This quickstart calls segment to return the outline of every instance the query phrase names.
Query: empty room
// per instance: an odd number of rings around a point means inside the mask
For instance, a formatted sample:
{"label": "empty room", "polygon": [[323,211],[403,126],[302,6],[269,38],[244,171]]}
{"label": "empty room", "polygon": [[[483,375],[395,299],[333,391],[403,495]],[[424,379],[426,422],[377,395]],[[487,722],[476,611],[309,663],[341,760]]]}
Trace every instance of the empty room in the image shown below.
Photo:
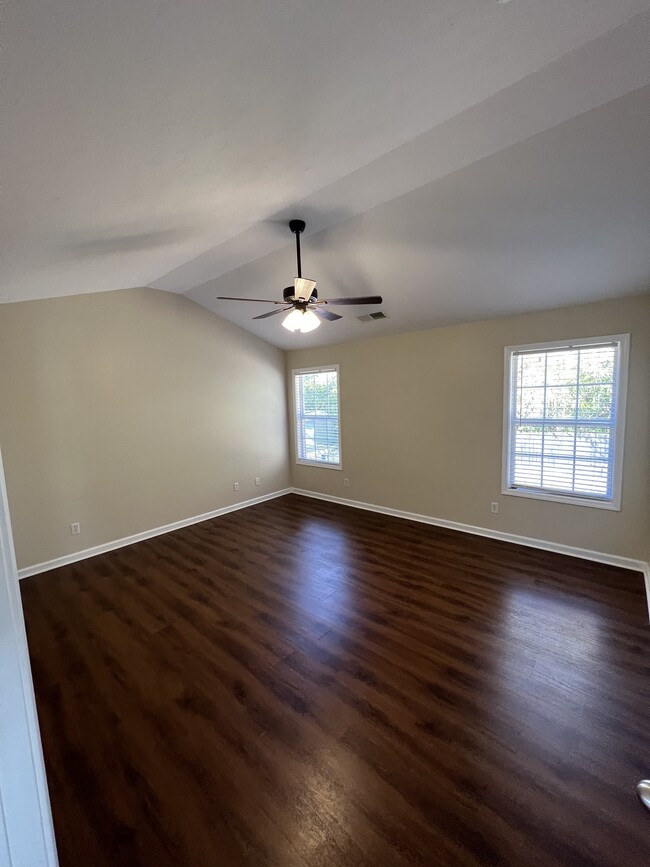
{"label": "empty room", "polygon": [[650,860],[650,0],[274,0],[236,3],[223,0],[8,0],[3,9],[0,284],[0,867],[647,867]]}

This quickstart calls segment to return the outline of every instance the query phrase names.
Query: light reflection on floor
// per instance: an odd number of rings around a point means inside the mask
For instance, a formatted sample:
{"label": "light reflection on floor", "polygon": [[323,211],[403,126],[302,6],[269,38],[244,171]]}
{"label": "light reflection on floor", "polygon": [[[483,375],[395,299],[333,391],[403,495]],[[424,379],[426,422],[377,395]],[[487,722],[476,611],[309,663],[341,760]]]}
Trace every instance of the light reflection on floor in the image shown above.
{"label": "light reflection on floor", "polygon": [[[317,617],[325,634],[347,617],[355,604],[353,554],[348,536],[339,526],[317,519],[308,519],[296,527],[293,541],[292,572],[295,582],[291,599],[310,617]],[[345,777],[349,771],[349,787],[353,792],[359,776],[359,767],[346,767],[353,762],[346,750],[323,750],[315,743],[309,746],[310,759],[301,769],[300,797],[294,806],[296,814],[290,851],[298,850],[304,855],[312,855],[321,849],[324,857],[343,857],[339,848],[349,836],[359,832],[351,825],[354,812],[349,801],[349,789],[339,783],[335,785],[331,770],[333,764]],[[345,716],[345,710],[335,690],[323,690],[320,696],[319,714],[327,718]]]}
{"label": "light reflection on floor", "polygon": [[326,624],[334,625],[340,620],[334,607],[325,605],[324,601],[336,591],[337,601],[343,609],[354,603],[351,591],[349,539],[339,526],[316,519],[305,521],[295,529],[292,568],[296,580],[292,601],[312,615],[316,615]]}
{"label": "light reflection on floor", "polygon": [[[496,703],[519,720],[522,738],[535,744],[537,749],[558,749],[558,742],[572,752],[578,751],[593,731],[594,690],[602,691],[604,703],[609,692],[616,689],[616,672],[611,663],[603,622],[596,609],[585,606],[584,601],[528,586],[509,588],[503,600],[502,619],[499,624],[502,652],[495,656],[495,674],[499,675]],[[580,732],[580,737],[567,738],[568,731]]]}

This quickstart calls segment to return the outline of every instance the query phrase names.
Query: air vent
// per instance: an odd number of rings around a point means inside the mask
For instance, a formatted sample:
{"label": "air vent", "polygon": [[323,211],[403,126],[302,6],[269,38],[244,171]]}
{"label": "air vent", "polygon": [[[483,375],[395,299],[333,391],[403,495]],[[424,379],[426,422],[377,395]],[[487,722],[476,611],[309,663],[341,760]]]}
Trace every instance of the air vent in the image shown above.
{"label": "air vent", "polygon": [[367,314],[357,317],[359,321],[363,322],[367,322],[375,320],[381,320],[389,318],[382,311],[378,311],[373,313]]}

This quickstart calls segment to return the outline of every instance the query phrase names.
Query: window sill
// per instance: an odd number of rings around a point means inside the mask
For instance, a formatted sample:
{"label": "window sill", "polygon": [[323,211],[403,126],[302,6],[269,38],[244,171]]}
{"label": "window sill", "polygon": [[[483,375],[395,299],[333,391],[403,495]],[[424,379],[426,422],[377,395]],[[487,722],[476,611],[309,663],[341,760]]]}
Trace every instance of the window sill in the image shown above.
{"label": "window sill", "polygon": [[316,461],[301,460],[297,460],[296,464],[300,466],[316,467],[329,469],[336,470],[342,470],[342,465]]}
{"label": "window sill", "polygon": [[621,511],[620,499],[608,501],[557,494],[550,492],[540,492],[523,489],[518,489],[502,488],[503,495],[520,497],[578,506],[583,506],[613,511]]}

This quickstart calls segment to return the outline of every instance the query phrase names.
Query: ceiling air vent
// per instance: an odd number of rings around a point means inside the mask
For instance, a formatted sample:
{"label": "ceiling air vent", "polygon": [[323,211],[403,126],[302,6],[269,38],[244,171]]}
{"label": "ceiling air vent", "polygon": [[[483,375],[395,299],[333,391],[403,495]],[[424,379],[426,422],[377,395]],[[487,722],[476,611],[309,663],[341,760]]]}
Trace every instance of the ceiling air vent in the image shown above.
{"label": "ceiling air vent", "polygon": [[363,322],[367,322],[375,320],[382,320],[388,318],[382,311],[372,313],[363,315],[357,317],[359,321]]}

